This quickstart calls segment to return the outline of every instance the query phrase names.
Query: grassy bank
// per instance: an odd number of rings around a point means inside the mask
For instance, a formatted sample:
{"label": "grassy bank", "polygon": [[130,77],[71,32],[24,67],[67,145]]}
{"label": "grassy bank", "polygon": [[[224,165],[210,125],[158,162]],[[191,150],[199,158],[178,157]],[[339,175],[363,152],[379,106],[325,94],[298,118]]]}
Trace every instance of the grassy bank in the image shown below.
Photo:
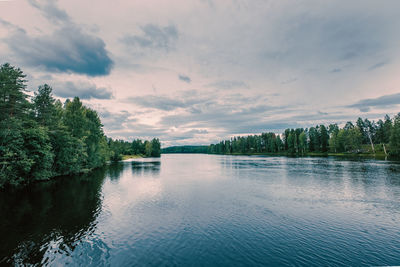
{"label": "grassy bank", "polygon": [[144,158],[144,156],[140,154],[138,155],[124,155],[122,156],[122,160],[132,159],[143,158]]}

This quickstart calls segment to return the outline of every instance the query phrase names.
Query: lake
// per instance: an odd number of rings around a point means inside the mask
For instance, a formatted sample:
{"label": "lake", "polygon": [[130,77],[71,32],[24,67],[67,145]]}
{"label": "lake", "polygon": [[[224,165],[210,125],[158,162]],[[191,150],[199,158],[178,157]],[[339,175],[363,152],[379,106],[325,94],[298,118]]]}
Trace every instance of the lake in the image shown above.
{"label": "lake", "polygon": [[166,154],[159,158],[137,159],[110,165],[84,176],[58,178],[49,182],[38,183],[28,189],[0,193],[0,264],[28,265],[115,266],[256,266],[271,265],[330,266],[351,265],[400,265],[400,164],[393,162],[367,159],[357,160],[348,160],[340,158],[304,158],[208,155],[202,154]]}

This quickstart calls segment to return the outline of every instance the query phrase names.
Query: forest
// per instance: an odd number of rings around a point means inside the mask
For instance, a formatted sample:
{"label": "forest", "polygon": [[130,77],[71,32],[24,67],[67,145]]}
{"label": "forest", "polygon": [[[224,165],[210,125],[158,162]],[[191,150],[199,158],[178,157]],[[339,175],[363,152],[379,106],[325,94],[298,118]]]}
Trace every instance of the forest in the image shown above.
{"label": "forest", "polygon": [[208,151],[208,146],[191,146],[188,145],[184,146],[174,146],[161,149],[161,153],[165,154],[174,153],[207,153]]}
{"label": "forest", "polygon": [[355,123],[347,122],[341,129],[337,124],[323,125],[307,128],[286,129],[281,135],[270,132],[259,135],[239,136],[215,144],[211,144],[208,148],[208,153],[217,154],[241,154],[274,153],[293,155],[300,155],[325,154],[329,153],[336,154],[340,153],[347,154],[378,154],[398,158],[400,157],[400,113],[392,118],[387,115],[382,119],[378,120],[377,122],[359,118]]}
{"label": "forest", "polygon": [[103,131],[103,126],[96,111],[83,105],[79,98],[68,99],[63,103],[52,96],[52,88],[48,84],[41,85],[31,98],[27,93],[27,83],[26,76],[21,69],[7,63],[0,66],[0,186],[28,184],[35,181],[48,179],[55,176],[76,174],[88,172],[103,165],[110,160],[116,161],[121,160],[123,154],[132,154],[156,157],[160,157],[160,142],[157,138],[150,141],[135,140],[131,142],[107,138]]}

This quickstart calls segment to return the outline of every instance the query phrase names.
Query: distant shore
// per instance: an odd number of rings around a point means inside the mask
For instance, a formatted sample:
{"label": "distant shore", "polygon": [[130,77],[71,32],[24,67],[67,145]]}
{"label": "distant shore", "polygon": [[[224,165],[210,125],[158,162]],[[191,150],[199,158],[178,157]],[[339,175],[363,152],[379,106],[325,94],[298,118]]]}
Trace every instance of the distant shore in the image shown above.
{"label": "distant shore", "polygon": [[329,152],[325,153],[319,152],[310,152],[302,154],[289,154],[285,152],[275,152],[273,153],[209,153],[207,154],[218,155],[224,155],[241,156],[239,155],[248,156],[256,155],[263,156],[276,156],[297,157],[330,157],[328,156],[337,157],[341,157],[358,158],[356,157],[365,158],[372,158],[385,160],[386,159],[394,159],[393,157],[391,158],[383,153],[374,153],[376,154],[370,153],[333,153]]}

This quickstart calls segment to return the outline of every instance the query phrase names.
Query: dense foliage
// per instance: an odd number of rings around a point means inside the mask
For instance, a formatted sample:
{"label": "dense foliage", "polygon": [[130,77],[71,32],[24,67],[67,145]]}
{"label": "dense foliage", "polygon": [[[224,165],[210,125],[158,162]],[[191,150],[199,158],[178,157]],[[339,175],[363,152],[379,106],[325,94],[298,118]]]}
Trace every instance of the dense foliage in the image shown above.
{"label": "dense foliage", "polygon": [[[38,90],[30,100],[26,92],[26,77],[21,70],[8,64],[0,66],[0,186],[25,184],[38,180],[44,180],[54,176],[65,175],[87,172],[105,164],[108,159],[118,160],[125,153],[142,154],[148,156],[160,156],[160,143],[158,139],[154,139],[150,142],[137,140],[130,144],[130,150],[122,149],[126,142],[109,139],[104,135],[100,119],[96,111],[84,106],[78,97],[66,101],[63,105],[59,100],[55,100],[52,95],[52,88],[46,84],[39,86]],[[140,147],[135,150],[134,143]]]}
{"label": "dense foliage", "polygon": [[161,149],[162,154],[167,153],[207,153],[208,149],[208,146],[171,146],[173,147],[169,147]]}
{"label": "dense foliage", "polygon": [[134,140],[130,142],[122,140],[113,140],[108,138],[108,144],[112,152],[111,155],[111,160],[116,161],[121,160],[123,155],[139,155],[147,157],[160,157],[161,151],[161,145],[159,139],[155,138],[150,141],[143,141],[139,139]]}
{"label": "dense foliage", "polygon": [[391,119],[387,114],[384,119],[377,122],[373,121],[358,119],[355,125],[351,122],[347,122],[342,129],[336,124],[332,124],[327,127],[324,125],[320,125],[306,129],[301,128],[293,129],[287,129],[280,135],[273,133],[263,133],[260,135],[252,135],[245,137],[236,137],[221,142],[217,144],[213,144],[208,147],[208,153],[227,154],[242,153],[246,154],[257,153],[281,153],[303,155],[307,153],[324,153],[328,152],[337,153],[380,153],[396,157],[400,157],[400,113]]}

